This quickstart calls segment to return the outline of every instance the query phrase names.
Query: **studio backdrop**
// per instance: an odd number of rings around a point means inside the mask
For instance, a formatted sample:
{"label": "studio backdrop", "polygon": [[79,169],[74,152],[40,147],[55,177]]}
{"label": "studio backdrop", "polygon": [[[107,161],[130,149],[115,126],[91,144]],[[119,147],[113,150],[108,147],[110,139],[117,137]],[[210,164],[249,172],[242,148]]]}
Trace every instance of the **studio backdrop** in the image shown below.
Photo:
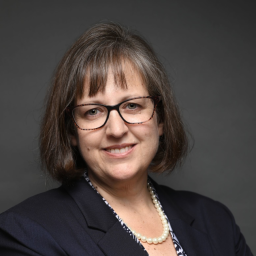
{"label": "studio backdrop", "polygon": [[256,160],[256,99],[256,28],[255,1],[217,0],[213,1],[197,0],[140,1],[136,0],[122,1],[118,0],[68,1],[0,0],[0,79],[1,83],[0,98],[0,118],[1,122],[0,147],[1,170],[0,175],[0,213],[29,197],[59,185],[45,176],[40,167],[38,144],[39,127],[44,107],[44,100],[54,69],[64,53],[85,30],[94,24],[103,21],[113,21],[139,31],[151,44],[164,64],[171,80],[187,131],[190,133],[191,151],[182,167],[178,168],[169,176],[152,175],[158,182],[179,190],[188,190],[202,194],[227,205],[232,212],[252,251],[256,254]]}

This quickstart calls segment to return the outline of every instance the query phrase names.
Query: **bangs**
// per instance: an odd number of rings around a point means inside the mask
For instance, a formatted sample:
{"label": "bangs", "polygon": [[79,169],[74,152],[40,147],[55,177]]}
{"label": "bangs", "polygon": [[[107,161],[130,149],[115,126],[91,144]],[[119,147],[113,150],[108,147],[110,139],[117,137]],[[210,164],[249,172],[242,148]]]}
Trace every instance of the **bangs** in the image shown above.
{"label": "bangs", "polygon": [[83,70],[83,74],[77,86],[76,98],[82,99],[85,89],[85,83],[89,85],[88,92],[89,97],[95,96],[99,92],[104,92],[108,77],[108,75],[110,68],[113,73],[115,85],[123,89],[127,89],[127,83],[125,75],[125,63],[128,62],[135,66],[126,55],[118,46],[114,47],[113,46],[107,48],[101,49],[92,53],[87,60],[85,60],[86,65],[84,65]]}

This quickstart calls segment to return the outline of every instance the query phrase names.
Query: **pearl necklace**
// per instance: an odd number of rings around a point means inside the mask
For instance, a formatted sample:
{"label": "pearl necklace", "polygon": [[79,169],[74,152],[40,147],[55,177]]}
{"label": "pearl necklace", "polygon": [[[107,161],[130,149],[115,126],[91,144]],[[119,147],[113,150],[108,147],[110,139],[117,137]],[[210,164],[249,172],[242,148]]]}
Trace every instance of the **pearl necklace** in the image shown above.
{"label": "pearl necklace", "polygon": [[149,183],[148,184],[148,189],[150,193],[153,203],[161,219],[163,227],[163,232],[161,236],[160,237],[152,238],[147,237],[142,235],[141,234],[136,232],[129,227],[128,227],[131,231],[137,238],[139,240],[143,242],[145,242],[149,244],[157,244],[161,243],[165,241],[169,235],[169,226],[166,219],[164,212],[163,212],[159,203]]}

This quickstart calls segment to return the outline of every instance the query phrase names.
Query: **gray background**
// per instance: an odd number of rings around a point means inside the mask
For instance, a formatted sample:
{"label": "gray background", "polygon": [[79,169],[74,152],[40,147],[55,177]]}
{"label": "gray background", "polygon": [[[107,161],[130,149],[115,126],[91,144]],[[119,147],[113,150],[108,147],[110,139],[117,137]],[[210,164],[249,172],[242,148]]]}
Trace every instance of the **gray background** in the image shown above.
{"label": "gray background", "polygon": [[44,97],[54,69],[63,54],[79,35],[96,22],[107,20],[121,23],[138,30],[147,38],[160,56],[174,82],[174,89],[187,127],[193,135],[195,143],[193,149],[182,168],[178,169],[168,177],[157,177],[158,181],[176,189],[189,190],[208,196],[225,204],[231,209],[252,251],[256,253],[256,210],[255,197],[256,165],[255,160],[256,140],[255,97],[256,67],[255,63],[256,53],[256,28],[255,1],[200,0],[138,1],[109,1],[34,1],[30,0],[16,1],[0,1],[0,77],[1,81],[0,102],[0,118],[1,122],[0,145],[1,166],[0,181],[0,213],[28,197],[58,185],[46,178],[40,170],[37,139]]}

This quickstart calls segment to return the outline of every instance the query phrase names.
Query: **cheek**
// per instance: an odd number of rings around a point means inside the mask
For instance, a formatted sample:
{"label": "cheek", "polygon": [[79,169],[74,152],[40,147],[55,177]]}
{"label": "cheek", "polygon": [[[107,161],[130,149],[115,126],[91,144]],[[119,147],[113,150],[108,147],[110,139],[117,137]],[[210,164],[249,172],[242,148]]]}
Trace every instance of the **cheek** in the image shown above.
{"label": "cheek", "polygon": [[99,136],[91,133],[87,133],[85,130],[83,133],[79,133],[78,136],[78,146],[81,153],[84,158],[86,157],[86,155],[93,152],[93,149],[99,147]]}
{"label": "cheek", "polygon": [[157,127],[153,125],[144,125],[142,128],[140,135],[140,138],[142,142],[143,140],[142,146],[143,144],[143,150],[144,148],[145,152],[150,152],[151,154],[155,154],[157,150],[159,142],[159,135]]}

